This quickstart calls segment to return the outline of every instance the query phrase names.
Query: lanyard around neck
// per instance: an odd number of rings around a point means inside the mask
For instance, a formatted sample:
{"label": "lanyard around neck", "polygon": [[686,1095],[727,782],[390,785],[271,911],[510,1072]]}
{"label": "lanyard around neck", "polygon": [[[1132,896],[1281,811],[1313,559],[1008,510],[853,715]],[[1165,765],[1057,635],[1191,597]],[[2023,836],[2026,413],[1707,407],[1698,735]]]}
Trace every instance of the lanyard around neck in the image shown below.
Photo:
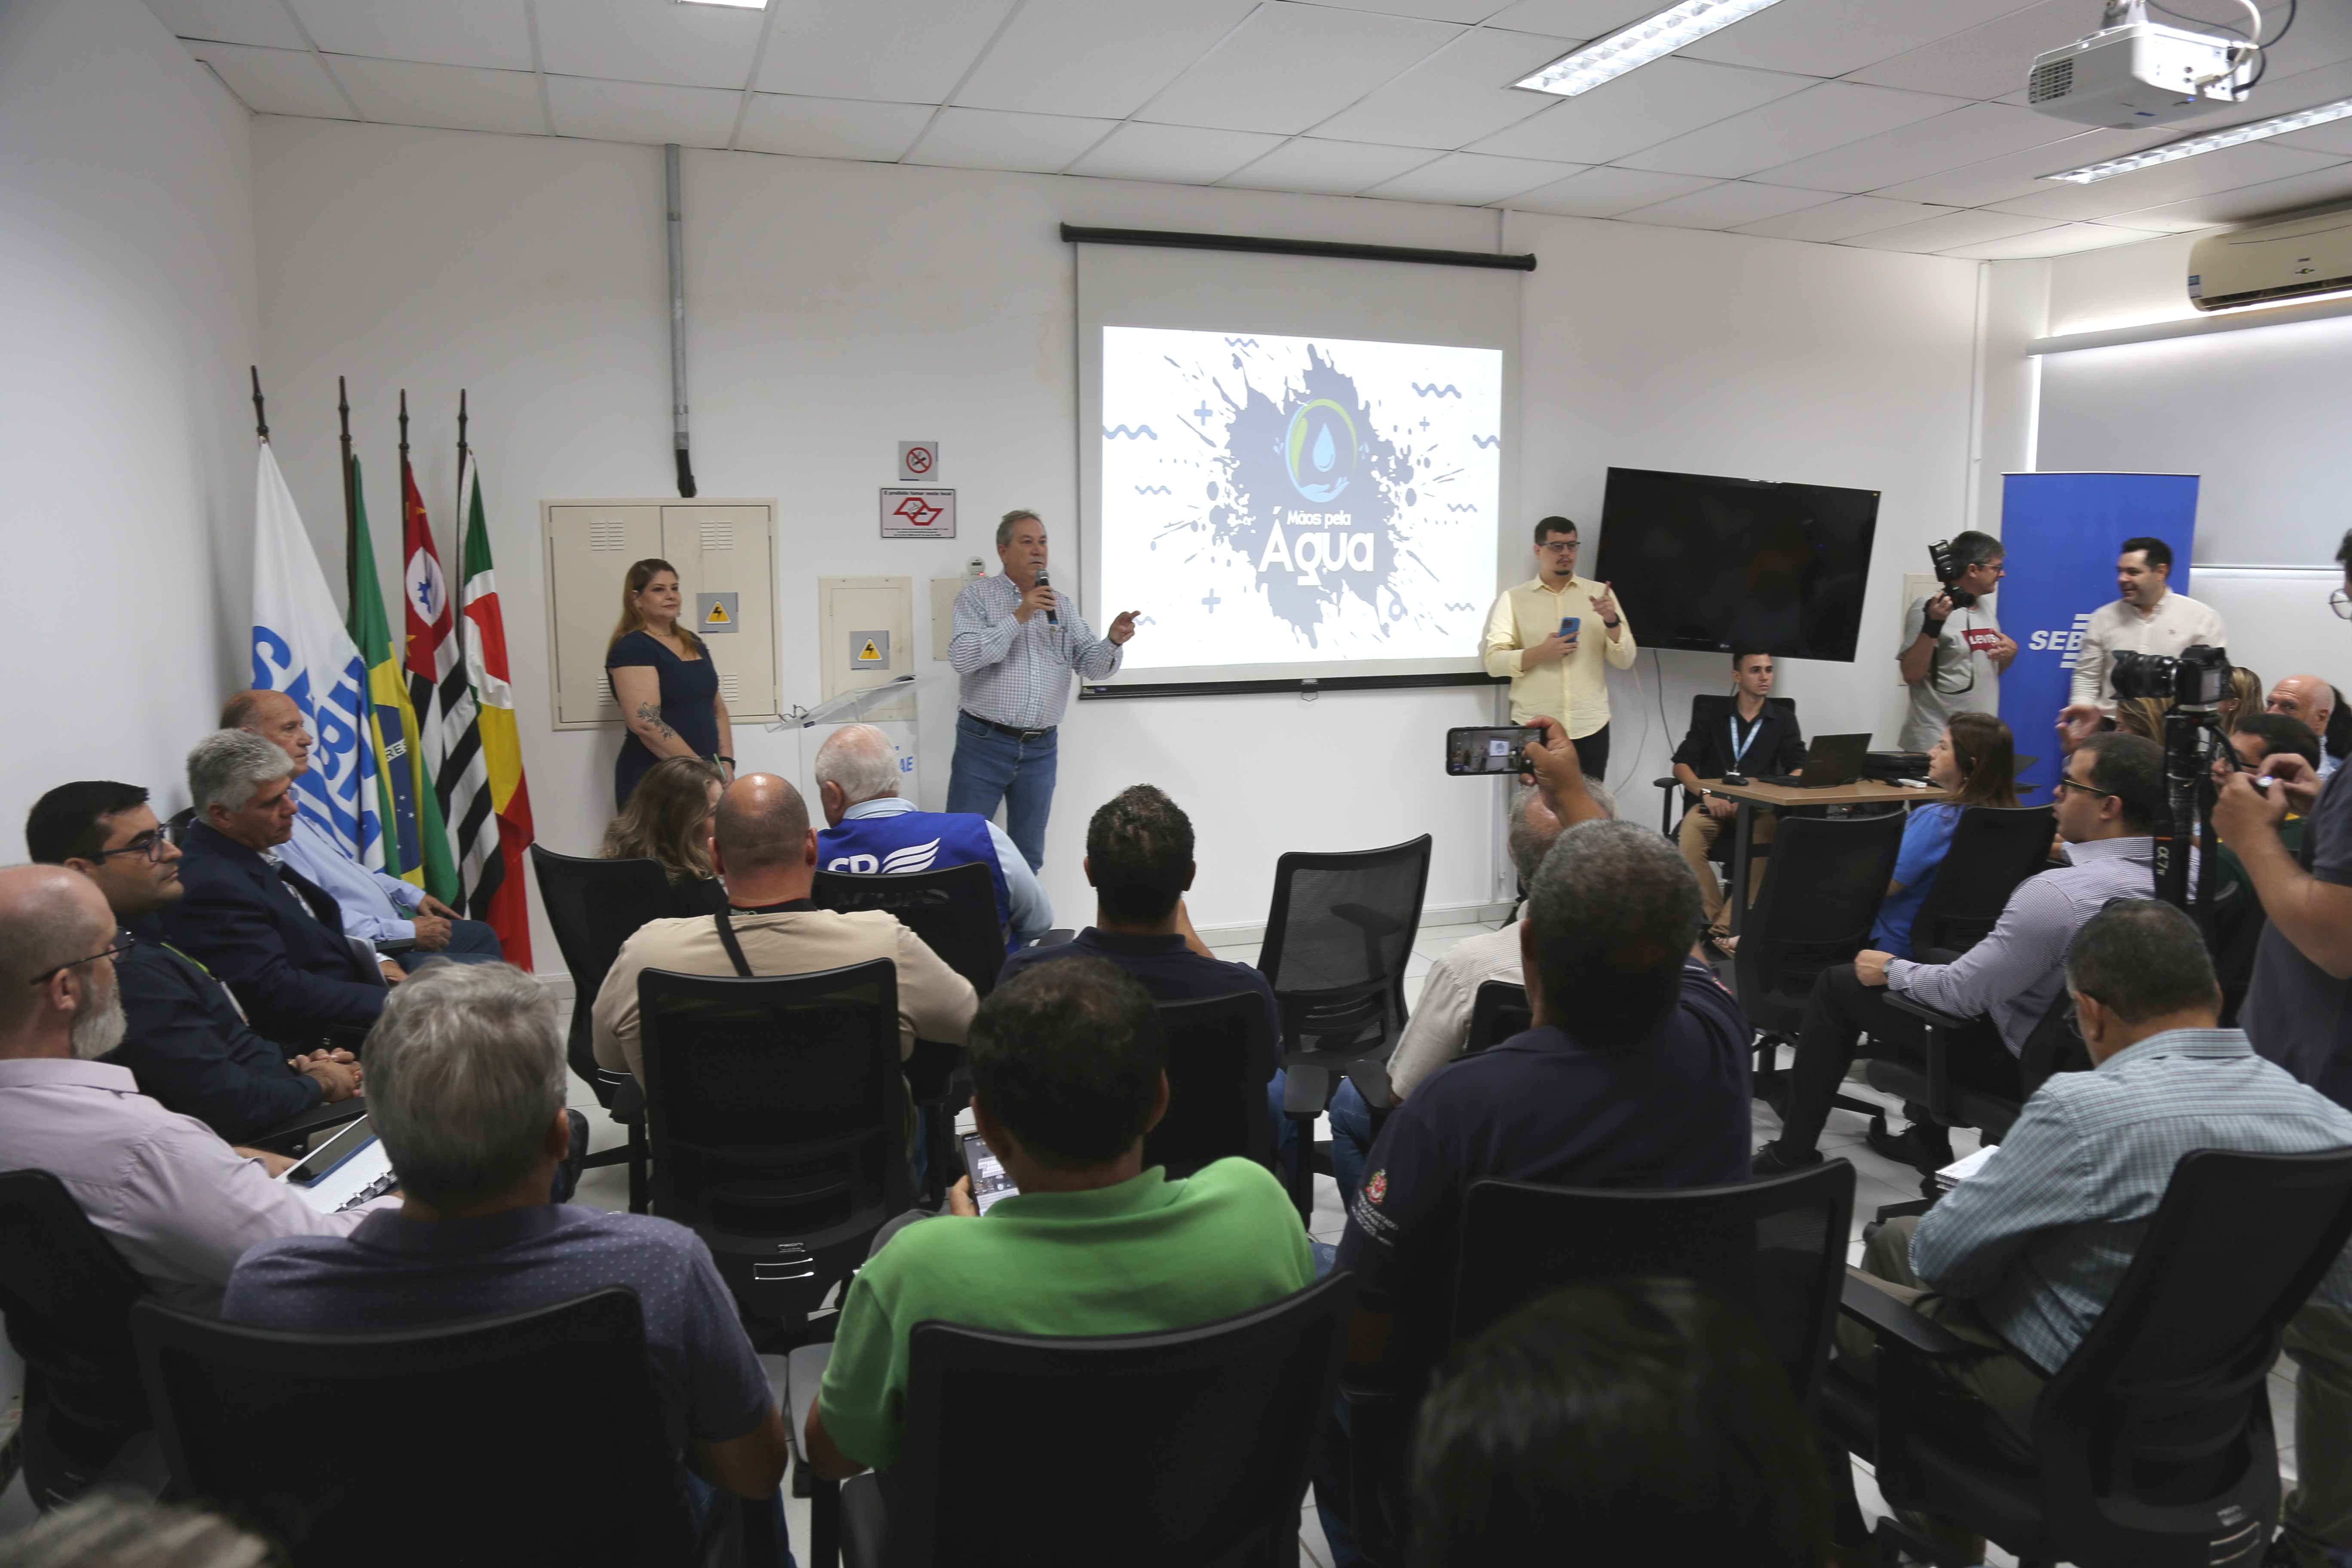
{"label": "lanyard around neck", "polygon": [[1729,718],[1729,729],[1732,745],[1731,757],[1732,771],[1737,771],[1740,768],[1745,752],[1750,747],[1769,715],[1769,708],[1761,710],[1751,723],[1745,738],[1740,737],[1738,715],[1736,705]]}

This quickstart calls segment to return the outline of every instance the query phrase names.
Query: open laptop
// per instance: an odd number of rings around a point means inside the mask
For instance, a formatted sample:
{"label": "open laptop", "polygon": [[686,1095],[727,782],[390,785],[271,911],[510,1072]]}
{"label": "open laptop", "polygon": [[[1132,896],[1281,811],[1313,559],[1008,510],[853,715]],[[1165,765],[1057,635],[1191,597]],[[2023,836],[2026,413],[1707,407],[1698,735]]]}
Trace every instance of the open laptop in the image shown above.
{"label": "open laptop", "polygon": [[1816,735],[1811,742],[1802,763],[1803,774],[1759,775],[1759,782],[1782,787],[1832,787],[1852,784],[1859,778],[1871,739],[1868,734]]}

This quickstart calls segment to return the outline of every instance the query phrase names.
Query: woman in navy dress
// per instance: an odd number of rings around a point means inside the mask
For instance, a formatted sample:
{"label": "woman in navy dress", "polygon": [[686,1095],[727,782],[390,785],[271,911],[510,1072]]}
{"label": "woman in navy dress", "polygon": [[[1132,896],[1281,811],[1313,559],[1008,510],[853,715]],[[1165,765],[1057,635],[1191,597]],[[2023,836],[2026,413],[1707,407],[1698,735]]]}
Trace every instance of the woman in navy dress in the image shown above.
{"label": "woman in navy dress", "polygon": [[691,630],[677,622],[683,597],[677,571],[666,560],[646,559],[634,563],[625,578],[622,616],[608,647],[607,679],[629,731],[615,763],[615,811],[625,810],[639,779],[662,757],[699,757],[719,764],[727,779],[733,776],[731,722],[708,646]]}

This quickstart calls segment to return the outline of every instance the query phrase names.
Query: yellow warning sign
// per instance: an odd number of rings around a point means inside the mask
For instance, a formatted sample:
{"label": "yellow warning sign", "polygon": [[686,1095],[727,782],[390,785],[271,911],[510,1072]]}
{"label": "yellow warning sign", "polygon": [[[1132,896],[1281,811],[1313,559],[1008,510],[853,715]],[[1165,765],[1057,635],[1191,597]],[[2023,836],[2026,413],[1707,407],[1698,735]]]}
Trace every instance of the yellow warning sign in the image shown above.
{"label": "yellow warning sign", "polygon": [[857,661],[861,663],[877,663],[882,661],[883,657],[874,640],[870,638],[864,642],[861,649],[857,656]]}
{"label": "yellow warning sign", "polygon": [[720,626],[732,624],[725,605],[721,600],[712,604],[704,622],[708,626]]}

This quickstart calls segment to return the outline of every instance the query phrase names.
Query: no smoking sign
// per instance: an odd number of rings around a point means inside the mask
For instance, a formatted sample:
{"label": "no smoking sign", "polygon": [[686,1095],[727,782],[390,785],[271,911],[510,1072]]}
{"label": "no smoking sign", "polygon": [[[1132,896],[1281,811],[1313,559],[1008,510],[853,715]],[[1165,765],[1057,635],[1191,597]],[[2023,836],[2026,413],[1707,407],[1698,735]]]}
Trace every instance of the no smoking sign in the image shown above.
{"label": "no smoking sign", "polygon": [[921,482],[934,479],[939,468],[940,449],[937,441],[900,441],[898,445],[898,478],[901,482]]}

